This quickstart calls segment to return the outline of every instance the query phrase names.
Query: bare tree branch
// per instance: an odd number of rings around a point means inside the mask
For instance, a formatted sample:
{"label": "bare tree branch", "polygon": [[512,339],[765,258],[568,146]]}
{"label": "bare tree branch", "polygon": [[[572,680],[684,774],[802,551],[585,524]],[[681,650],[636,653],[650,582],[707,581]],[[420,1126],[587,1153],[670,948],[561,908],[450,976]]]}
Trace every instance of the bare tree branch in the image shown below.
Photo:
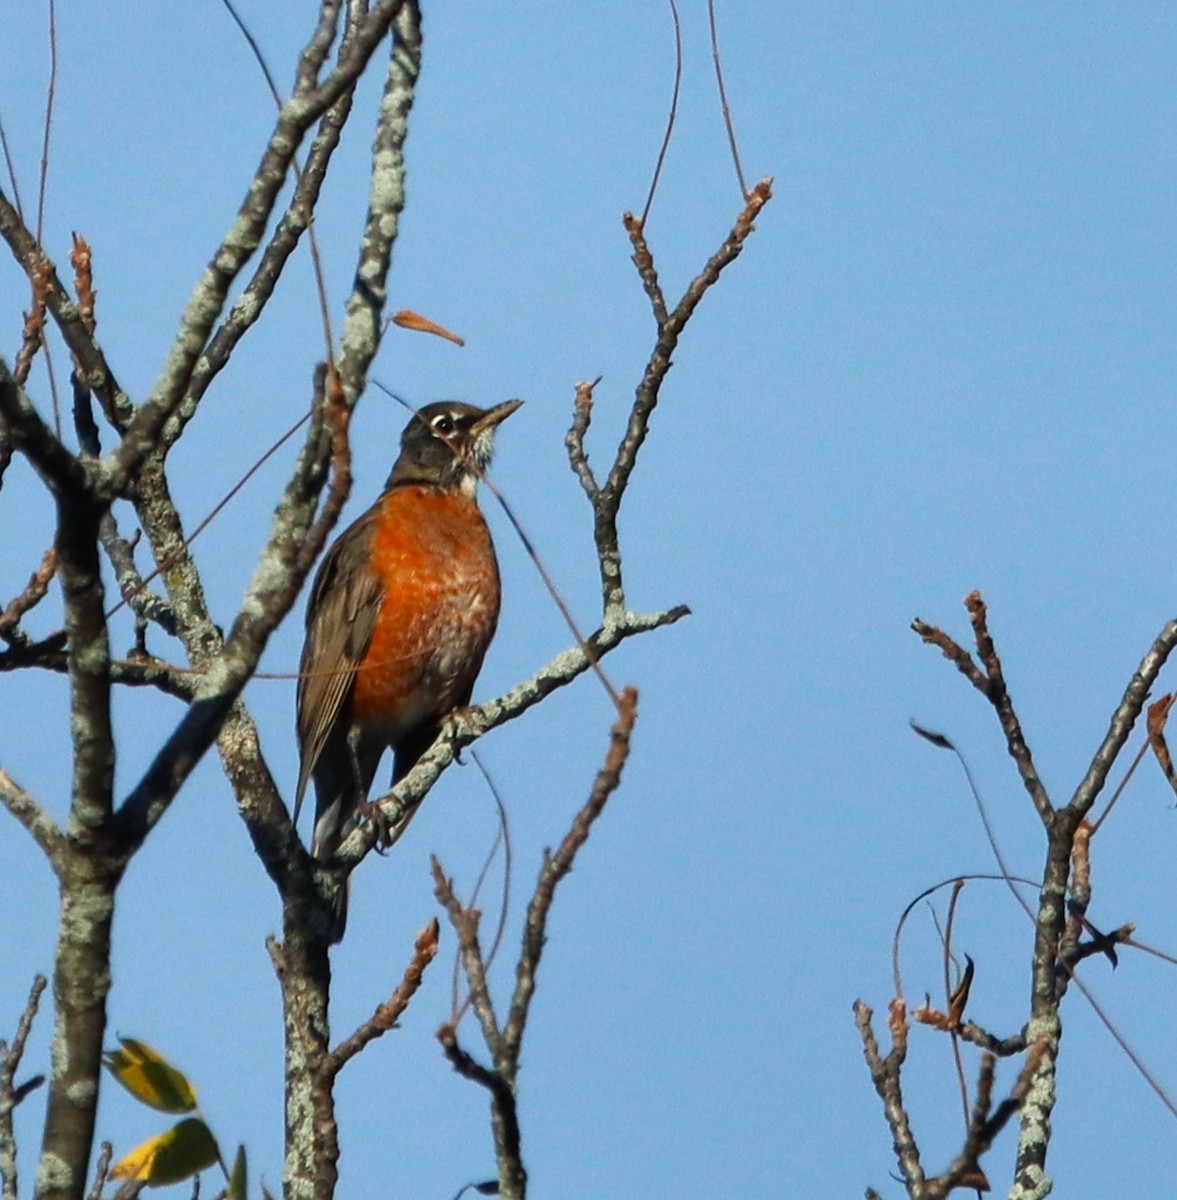
{"label": "bare tree branch", "polygon": [[36,1076],[17,1087],[15,1077],[23,1057],[27,1040],[37,1013],[41,997],[47,985],[45,977],[38,975],[34,980],[23,1012],[11,1043],[0,1041],[0,1196],[5,1200],[17,1200],[19,1195],[17,1169],[17,1144],[13,1124],[13,1112],[25,1096],[44,1081],[42,1076]]}
{"label": "bare tree branch", "polygon": [[525,1200],[528,1176],[521,1157],[521,1139],[514,1090],[500,1073],[484,1068],[458,1044],[456,1029],[447,1023],[438,1030],[437,1036],[448,1061],[459,1074],[485,1088],[491,1097],[491,1120],[498,1166],[498,1181],[497,1194],[505,1200]]}
{"label": "bare tree branch", "polygon": [[[966,597],[979,664],[947,634],[918,620],[912,626],[924,641],[937,646],[992,704],[1024,785],[1043,824],[1048,839],[1036,911],[1029,911],[1035,927],[1030,1015],[1022,1035],[1001,1041],[971,1023],[960,1026],[959,1035],[998,1054],[1017,1049],[1019,1041],[1029,1046],[1026,1062],[1010,1100],[999,1111],[1006,1120],[1015,1107],[1021,1115],[1012,1195],[1020,1200],[1040,1200],[1051,1188],[1045,1164],[1051,1136],[1051,1117],[1056,1101],[1056,1074],[1061,1035],[1060,1004],[1073,981],[1095,1006],[1094,999],[1074,973],[1074,965],[1097,952],[1114,958],[1116,944],[1131,942],[1131,923],[1106,936],[1093,928],[1085,917],[1091,898],[1089,840],[1094,830],[1086,819],[1145,704],[1152,685],[1177,644],[1177,621],[1167,623],[1144,657],[1111,718],[1109,730],[1068,805],[1056,810],[1039,778],[1019,720],[1007,690],[1001,661],[988,628],[987,611],[979,592]],[[1177,1108],[1096,1006],[1096,1010],[1156,1092],[1174,1112]],[[967,1146],[954,1168],[968,1168],[968,1157],[980,1144]],[[960,1179],[950,1171],[935,1187],[959,1185]],[[1085,929],[1092,940],[1080,941]]]}
{"label": "bare tree branch", "polygon": [[1054,820],[1055,810],[1037,772],[1019,720],[1006,687],[1003,668],[987,626],[987,609],[979,592],[973,591],[964,600],[972,623],[978,654],[983,669],[978,669],[969,654],[944,632],[917,619],[912,624],[912,628],[927,643],[937,646],[990,702],[995,710],[1006,738],[1008,752],[1017,764],[1024,785],[1044,826],[1049,830]]}
{"label": "bare tree branch", "polygon": [[369,204],[352,293],[346,303],[337,373],[349,408],[358,401],[366,381],[368,369],[379,347],[391,255],[405,201],[405,172],[404,149],[421,60],[420,14],[416,0],[404,0],[395,16],[389,60],[372,149]]}
{"label": "bare tree branch", "polygon": [[771,180],[763,179],[753,189],[729,236],[689,285],[673,311],[668,311],[641,224],[628,212],[623,221],[634,249],[634,261],[652,306],[657,330],[655,345],[636,393],[626,429],[606,480],[594,500],[595,537],[600,561],[603,605],[606,615],[625,610],[617,527],[617,513],[648,430],[650,417],[658,402],[660,388],[669,371],[679,338],[702,298],[724,270],[739,255],[754,226],[755,219],[771,197]]}
{"label": "bare tree branch", "polygon": [[637,691],[630,686],[622,692],[620,712],[611,732],[608,753],[587,800],[576,816],[569,831],[556,851],[546,856],[526,917],[522,948],[516,971],[516,987],[503,1033],[502,1057],[512,1074],[517,1071],[524,1033],[536,984],[536,976],[546,939],[547,922],[558,884],[571,870],[576,857],[613,792],[620,786],[622,772],[629,755],[631,734],[637,717]]}
{"label": "bare tree branch", "polygon": [[589,796],[555,854],[547,851],[525,920],[520,954],[516,966],[516,985],[505,1024],[500,1027],[489,991],[484,957],[479,938],[479,911],[458,901],[452,885],[435,857],[432,862],[436,896],[445,908],[459,940],[459,953],[469,992],[469,1003],[480,1023],[483,1039],[492,1057],[492,1068],[483,1067],[457,1043],[457,1027],[462,1008],[436,1034],[454,1070],[485,1087],[491,1096],[491,1120],[498,1173],[498,1193],[509,1200],[525,1200],[527,1179],[521,1153],[521,1138],[515,1101],[521,1050],[546,935],[547,922],[558,884],[569,873],[597,818],[620,783],[637,714],[637,692],[626,687],[619,698],[619,714],[611,732],[609,749]]}
{"label": "bare tree branch", "polygon": [[[296,152],[306,131],[353,86],[395,21],[405,24],[404,11],[413,7],[408,0],[378,0],[345,40],[339,63],[322,83],[310,85],[311,67],[322,62],[324,22],[323,18],[304,52],[295,91],[280,112],[261,161],[235,219],[198,282],[181,317],[180,328],[162,372],[145,404],[136,414],[113,458],[105,463],[106,485],[112,495],[122,491],[140,463],[157,451],[167,423],[174,419],[183,423],[195,413],[195,405],[183,407],[191,379],[234,281],[260,243]],[[176,437],[174,432],[163,439],[165,445]],[[359,391],[348,396],[353,404]]]}
{"label": "bare tree branch", "polygon": [[1111,719],[1109,730],[1067,807],[1067,820],[1074,824],[1088,813],[1106,782],[1109,773],[1142,711],[1152,687],[1177,643],[1177,619],[1165,625],[1140,663]]}
{"label": "bare tree branch", "polygon": [[[485,963],[479,936],[481,912],[471,906],[464,906],[455,895],[452,880],[447,878],[438,859],[431,857],[431,868],[435,886],[435,895],[446,911],[458,937],[459,957],[466,980],[469,997],[468,1003],[481,1025],[483,1038],[495,1061],[497,1070],[502,1048],[501,1034],[489,990]],[[451,1023],[456,1025],[465,1006],[461,1005],[451,1018]]]}
{"label": "bare tree branch", "polygon": [[[586,647],[576,646],[563,651],[533,675],[498,698],[452,714],[432,747],[393,791],[373,802],[379,804],[393,842],[399,837],[438,778],[462,750],[493,729],[509,722],[588,670],[613,649],[628,638],[677,622],[691,611],[684,605],[653,614],[620,613],[617,623],[604,625],[587,639]],[[370,822],[354,829],[342,842],[335,856],[335,863],[349,871],[374,847],[379,832]]]}
{"label": "bare tree branch", "polygon": [[908,1025],[905,1005],[897,999],[891,1003],[888,1021],[893,1046],[884,1059],[872,1028],[872,1010],[860,1000],[854,1006],[856,1024],[863,1042],[864,1054],[876,1090],[882,1102],[886,1119],[892,1135],[894,1152],[909,1195],[914,1200],[922,1196],[925,1179],[918,1146],[914,1137],[902,1094],[901,1074],[907,1051]]}
{"label": "bare tree branch", "polygon": [[116,428],[124,428],[133,413],[133,404],[119,386],[80,308],[69,296],[59,278],[55,267],[4,192],[0,188],[0,235],[7,243],[18,263],[30,279],[37,277],[43,281],[45,302],[63,337],[84,383],[98,396],[108,418]]}
{"label": "bare tree branch", "polygon": [[22,387],[15,380],[4,358],[0,355],[0,419],[4,424],[7,436],[15,447],[24,453],[40,476],[55,493],[68,489],[78,492],[89,492],[92,487],[91,471],[66,449],[51,429],[42,419]]}
{"label": "bare tree branch", "polygon": [[591,504],[595,505],[599,491],[598,483],[588,461],[584,443],[591,421],[594,389],[600,381],[600,377],[592,381],[582,381],[576,385],[575,394],[573,422],[565,439],[565,443],[572,469],[577,476]]}
{"label": "bare tree branch", "polygon": [[[274,628],[288,612],[351,487],[346,434],[346,411],[317,391],[325,385],[326,369],[321,367],[316,380],[316,412],[322,415],[311,424],[304,447],[276,512],[273,527],[230,633],[215,656],[207,659],[194,689],[191,706],[118,812],[118,834],[127,848],[135,849],[161,816],[195,765],[220,734],[227,717],[252,674]],[[334,467],[331,493],[318,520],[314,520],[316,502],[330,462]],[[244,710],[239,710],[238,721],[247,720]],[[200,654],[199,644],[189,648]]]}
{"label": "bare tree branch", "polygon": [[45,854],[51,864],[55,864],[62,849],[63,835],[53,820],[29,794],[15,782],[4,768],[0,766],[0,801],[25,828]]}
{"label": "bare tree branch", "polygon": [[56,550],[51,546],[44,554],[38,568],[30,577],[25,589],[10,601],[0,614],[0,638],[11,642],[13,633],[25,615],[44,599],[56,569]]}
{"label": "bare tree branch", "polygon": [[997,1136],[1020,1108],[1030,1088],[1037,1069],[1041,1047],[1037,1045],[1031,1047],[1014,1085],[1009,1094],[995,1109],[991,1109],[992,1092],[995,1076],[995,1057],[986,1053],[982,1059],[975,1100],[964,1147],[942,1175],[928,1180],[923,1195],[929,1200],[941,1200],[957,1188],[973,1188],[979,1191],[989,1189],[988,1181],[980,1167],[980,1159],[991,1147]]}
{"label": "bare tree branch", "polygon": [[418,934],[412,959],[406,969],[402,980],[389,999],[378,1007],[370,1018],[333,1050],[325,1065],[325,1070],[333,1076],[370,1043],[397,1026],[400,1018],[420,986],[426,969],[436,956],[439,944],[439,925],[436,917]]}

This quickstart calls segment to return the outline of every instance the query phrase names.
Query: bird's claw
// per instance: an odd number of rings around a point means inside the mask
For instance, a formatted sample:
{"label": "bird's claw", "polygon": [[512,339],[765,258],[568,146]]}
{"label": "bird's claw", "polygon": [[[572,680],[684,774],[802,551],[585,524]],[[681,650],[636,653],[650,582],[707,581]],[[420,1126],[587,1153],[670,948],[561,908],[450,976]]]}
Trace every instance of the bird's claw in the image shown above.
{"label": "bird's claw", "polygon": [[377,852],[383,856],[387,854],[393,843],[390,821],[378,803],[362,800],[357,805],[357,815],[371,822],[376,829],[376,839],[374,845]]}

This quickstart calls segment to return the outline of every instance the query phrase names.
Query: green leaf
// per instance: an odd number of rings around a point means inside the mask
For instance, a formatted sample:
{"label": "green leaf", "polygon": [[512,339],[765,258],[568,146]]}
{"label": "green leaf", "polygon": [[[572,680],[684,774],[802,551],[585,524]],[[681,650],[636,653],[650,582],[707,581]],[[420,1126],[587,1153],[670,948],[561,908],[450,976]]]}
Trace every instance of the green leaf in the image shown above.
{"label": "green leaf", "polygon": [[186,1077],[149,1046],[134,1039],[119,1037],[123,1049],[105,1052],[103,1062],[118,1081],[134,1096],[143,1103],[159,1111],[170,1113],[191,1113],[197,1106],[195,1089]]}
{"label": "green leaf", "polygon": [[211,1132],[202,1120],[190,1117],[183,1120],[164,1133],[146,1141],[122,1158],[110,1171],[110,1178],[142,1181],[152,1188],[182,1182],[219,1162],[219,1150]]}
{"label": "green leaf", "polygon": [[227,1194],[228,1200],[247,1200],[247,1170],[246,1151],[244,1145],[239,1145],[230,1177]]}

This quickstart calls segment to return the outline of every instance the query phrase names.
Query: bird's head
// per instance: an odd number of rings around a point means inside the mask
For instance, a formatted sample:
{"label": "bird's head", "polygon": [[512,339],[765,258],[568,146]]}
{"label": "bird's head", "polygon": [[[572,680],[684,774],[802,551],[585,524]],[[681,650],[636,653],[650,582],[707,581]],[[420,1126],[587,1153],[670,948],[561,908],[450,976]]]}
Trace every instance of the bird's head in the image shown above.
{"label": "bird's head", "polygon": [[493,453],[495,432],[499,424],[520,407],[524,401],[515,398],[486,410],[460,401],[443,401],[428,405],[415,412],[401,436],[401,449],[388,480],[388,486],[407,483],[424,483],[449,489],[459,488],[473,496],[480,473],[489,463]]}

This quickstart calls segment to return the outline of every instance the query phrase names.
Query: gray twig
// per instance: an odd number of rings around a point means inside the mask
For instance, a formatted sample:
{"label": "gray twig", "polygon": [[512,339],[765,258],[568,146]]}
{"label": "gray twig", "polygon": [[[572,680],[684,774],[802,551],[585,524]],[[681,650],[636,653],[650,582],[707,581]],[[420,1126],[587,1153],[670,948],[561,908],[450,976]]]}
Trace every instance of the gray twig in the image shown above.
{"label": "gray twig", "polygon": [[17,1086],[15,1080],[47,981],[44,976],[37,975],[32,984],[27,1001],[11,1043],[0,1041],[0,1190],[3,1200],[17,1200],[19,1192],[17,1174],[17,1145],[13,1123],[13,1112],[26,1095],[44,1082],[44,1077],[39,1075]]}

